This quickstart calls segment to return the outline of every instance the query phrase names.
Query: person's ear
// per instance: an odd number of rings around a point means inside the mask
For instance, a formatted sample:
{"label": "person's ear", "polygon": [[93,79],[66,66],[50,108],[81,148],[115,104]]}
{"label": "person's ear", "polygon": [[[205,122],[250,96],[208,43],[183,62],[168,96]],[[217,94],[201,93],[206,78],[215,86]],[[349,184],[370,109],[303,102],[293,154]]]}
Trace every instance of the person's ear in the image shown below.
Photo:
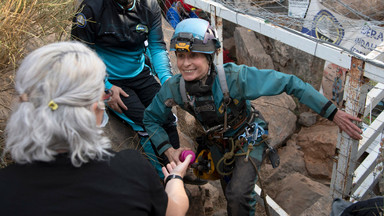
{"label": "person's ear", "polygon": [[103,101],[99,101],[94,103],[91,105],[91,112],[95,113],[96,119],[96,125],[99,126],[100,126],[102,122],[105,109],[105,105]]}

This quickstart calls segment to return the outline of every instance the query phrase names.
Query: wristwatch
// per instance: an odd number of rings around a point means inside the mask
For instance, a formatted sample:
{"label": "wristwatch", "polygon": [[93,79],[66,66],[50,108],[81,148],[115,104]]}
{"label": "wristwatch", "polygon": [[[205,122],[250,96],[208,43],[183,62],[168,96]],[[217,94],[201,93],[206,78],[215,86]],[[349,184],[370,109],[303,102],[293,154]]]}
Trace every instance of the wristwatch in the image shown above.
{"label": "wristwatch", "polygon": [[179,179],[183,181],[183,178],[181,176],[174,174],[170,174],[170,176],[169,174],[165,180],[165,186],[168,182],[169,181],[173,179]]}

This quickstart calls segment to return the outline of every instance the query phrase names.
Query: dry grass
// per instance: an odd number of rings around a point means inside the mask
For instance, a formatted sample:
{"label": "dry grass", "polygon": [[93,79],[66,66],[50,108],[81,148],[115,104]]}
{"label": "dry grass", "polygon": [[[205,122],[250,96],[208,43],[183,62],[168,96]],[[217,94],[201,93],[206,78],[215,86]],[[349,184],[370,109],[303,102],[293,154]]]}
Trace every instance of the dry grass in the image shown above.
{"label": "dry grass", "polygon": [[73,17],[77,0],[9,0],[0,2],[0,72],[11,65],[15,69],[19,60],[28,52],[28,48],[33,48],[53,41],[67,39],[68,37],[68,27],[70,26],[72,18]]}
{"label": "dry grass", "polygon": [[[1,0],[0,3],[0,157],[3,151],[5,139],[3,131],[4,131],[5,124],[12,107],[11,102],[14,97],[13,81],[14,73],[20,61],[27,53],[36,48],[54,41],[60,41],[69,39],[70,29],[72,22],[72,17],[74,16],[78,0]],[[0,168],[4,165],[4,162],[8,162],[9,158],[0,158]]]}

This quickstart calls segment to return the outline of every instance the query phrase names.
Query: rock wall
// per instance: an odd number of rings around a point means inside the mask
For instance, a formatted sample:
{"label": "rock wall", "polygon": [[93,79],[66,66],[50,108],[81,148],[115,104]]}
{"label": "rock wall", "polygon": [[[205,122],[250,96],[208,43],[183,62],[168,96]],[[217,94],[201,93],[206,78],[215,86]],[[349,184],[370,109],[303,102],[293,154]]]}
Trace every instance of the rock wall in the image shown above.
{"label": "rock wall", "polygon": [[234,29],[233,37],[227,34],[224,35],[228,38],[224,38],[224,45],[228,40],[229,44],[224,46],[237,61],[238,64],[244,64],[250,66],[254,66],[260,69],[272,69],[289,74],[292,74],[297,76],[306,82],[310,83],[315,89],[319,89],[320,87],[323,71],[325,61],[290,46],[286,45],[281,42],[274,40],[257,33],[229,22],[224,22],[225,29]]}

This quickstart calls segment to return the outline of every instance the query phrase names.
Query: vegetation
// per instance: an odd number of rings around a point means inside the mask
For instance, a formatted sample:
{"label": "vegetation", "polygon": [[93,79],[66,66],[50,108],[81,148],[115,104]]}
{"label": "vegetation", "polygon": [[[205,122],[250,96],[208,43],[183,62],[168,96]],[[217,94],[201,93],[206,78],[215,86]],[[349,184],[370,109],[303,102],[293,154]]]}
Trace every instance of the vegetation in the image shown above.
{"label": "vegetation", "polygon": [[0,2],[0,71],[2,71],[9,66],[16,68],[18,62],[29,50],[37,46],[40,46],[54,40],[62,40],[68,38],[68,32],[75,9],[77,0],[8,0]]}

